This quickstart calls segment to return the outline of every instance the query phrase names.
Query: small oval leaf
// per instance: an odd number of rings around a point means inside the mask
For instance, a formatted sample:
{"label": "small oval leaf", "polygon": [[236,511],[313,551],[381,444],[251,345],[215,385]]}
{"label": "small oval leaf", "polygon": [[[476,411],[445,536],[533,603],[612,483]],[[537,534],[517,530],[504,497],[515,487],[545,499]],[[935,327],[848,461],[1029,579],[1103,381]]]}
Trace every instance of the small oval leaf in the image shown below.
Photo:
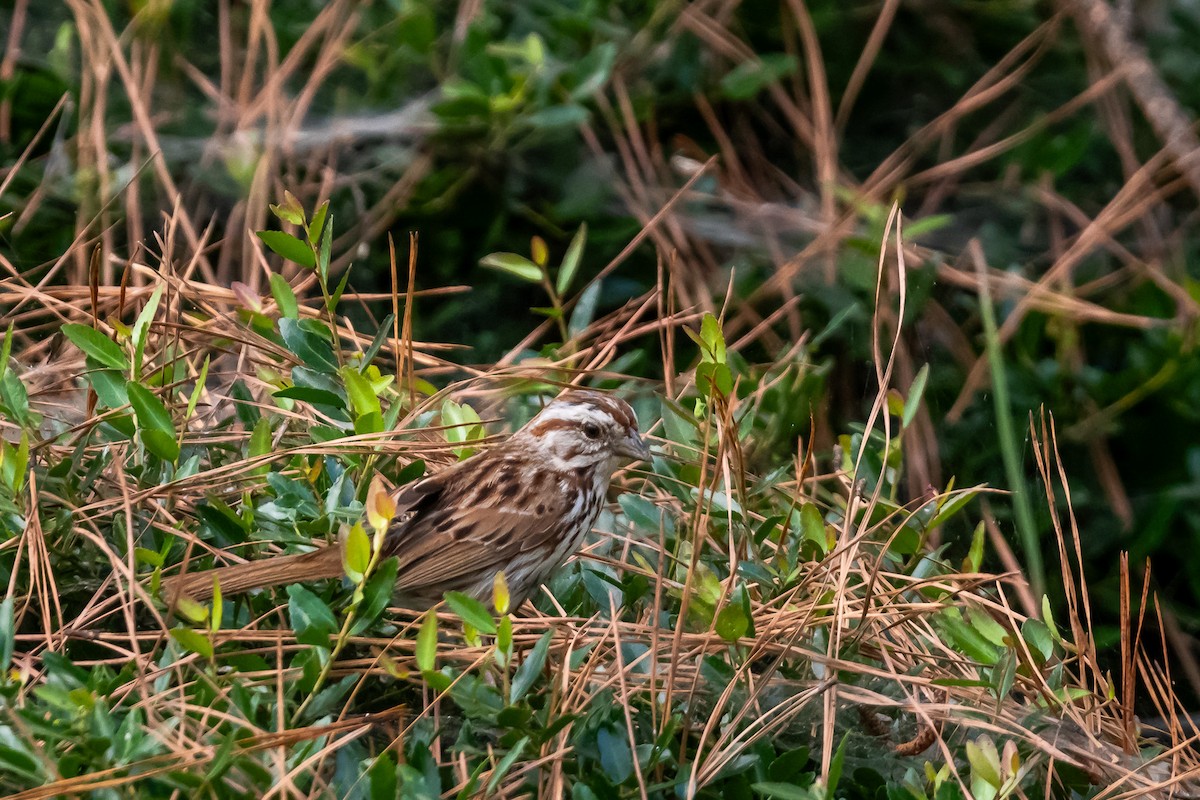
{"label": "small oval leaf", "polygon": [[129,369],[129,362],[120,346],[99,331],[85,325],[70,323],[63,325],[61,330],[66,337],[82,351],[99,363],[105,366],[124,371]]}
{"label": "small oval leaf", "polygon": [[542,279],[542,271],[532,260],[515,253],[500,252],[489,254],[480,260],[481,265],[507,273],[531,283],[540,283]]}
{"label": "small oval leaf", "polygon": [[311,268],[315,266],[316,259],[311,246],[292,235],[281,231],[257,231],[256,234],[264,243],[271,250],[284,258],[304,267]]}

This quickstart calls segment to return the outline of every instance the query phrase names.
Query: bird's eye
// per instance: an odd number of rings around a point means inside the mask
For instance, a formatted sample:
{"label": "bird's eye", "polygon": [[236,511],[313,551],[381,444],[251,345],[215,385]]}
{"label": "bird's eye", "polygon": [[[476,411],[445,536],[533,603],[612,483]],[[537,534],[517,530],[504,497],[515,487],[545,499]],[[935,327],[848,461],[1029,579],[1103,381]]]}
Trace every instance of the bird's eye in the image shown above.
{"label": "bird's eye", "polygon": [[588,422],[583,425],[583,431],[585,436],[590,439],[594,440],[599,438],[601,432],[600,428],[597,424]]}

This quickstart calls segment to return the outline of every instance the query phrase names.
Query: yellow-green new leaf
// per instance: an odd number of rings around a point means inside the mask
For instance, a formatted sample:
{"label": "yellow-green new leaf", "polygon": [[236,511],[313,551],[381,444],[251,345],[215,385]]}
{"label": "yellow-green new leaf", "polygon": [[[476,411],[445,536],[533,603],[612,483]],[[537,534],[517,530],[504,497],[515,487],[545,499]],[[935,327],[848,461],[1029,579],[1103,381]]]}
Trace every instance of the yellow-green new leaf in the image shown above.
{"label": "yellow-green new leaf", "polygon": [[532,260],[515,253],[498,252],[487,255],[480,260],[480,265],[504,272],[531,283],[540,283],[542,279],[542,271]]}
{"label": "yellow-green new leaf", "polygon": [[415,652],[415,656],[418,667],[422,672],[430,672],[434,670],[436,663],[437,641],[437,621],[436,614],[430,610],[426,615],[418,633]]}
{"label": "yellow-green new leaf", "polygon": [[726,363],[726,344],[718,320],[710,313],[706,313],[702,321],[701,332],[701,340],[711,356],[712,360],[721,364]]}
{"label": "yellow-green new leaf", "polygon": [[186,650],[197,654],[207,659],[211,659],[214,654],[212,642],[208,637],[190,628],[179,627],[170,630],[171,637],[182,647]]}
{"label": "yellow-green new leaf", "polygon": [[210,620],[210,630],[215,632],[221,628],[223,616],[223,599],[220,587],[219,579],[214,573],[213,582],[213,593]]}
{"label": "yellow-green new leaf", "polygon": [[363,417],[373,414],[381,417],[382,411],[380,402],[370,381],[355,368],[348,366],[344,366],[339,370],[356,416]]}
{"label": "yellow-green new leaf", "polygon": [[[251,459],[257,459],[270,453],[272,448],[272,432],[269,417],[262,416],[256,423],[248,444],[247,456]],[[260,477],[265,476],[269,470],[271,464],[265,462],[253,468],[253,474]]]}
{"label": "yellow-green new leaf", "polygon": [[371,551],[370,540],[361,524],[356,523],[351,527],[347,536],[343,555],[344,567],[348,577],[356,584],[361,582],[369,564]]}
{"label": "yellow-green new leaf", "polygon": [[284,195],[284,202],[278,205],[270,204],[269,206],[272,212],[281,220],[301,227],[304,223],[304,217],[303,206],[295,196],[289,191],[285,190]]}
{"label": "yellow-green new leaf", "polygon": [[564,295],[569,289],[582,262],[582,255],[587,239],[587,224],[583,223],[573,238],[569,246],[558,271],[556,289],[560,296]]}
{"label": "yellow-green new leaf", "polygon": [[508,613],[511,599],[509,587],[503,571],[501,570],[496,572],[493,582],[493,606],[499,614],[504,615]]}
{"label": "yellow-green new leaf", "polygon": [[283,276],[273,272],[270,276],[270,284],[271,292],[282,317],[292,319],[299,319],[298,304],[294,293],[289,283]]}

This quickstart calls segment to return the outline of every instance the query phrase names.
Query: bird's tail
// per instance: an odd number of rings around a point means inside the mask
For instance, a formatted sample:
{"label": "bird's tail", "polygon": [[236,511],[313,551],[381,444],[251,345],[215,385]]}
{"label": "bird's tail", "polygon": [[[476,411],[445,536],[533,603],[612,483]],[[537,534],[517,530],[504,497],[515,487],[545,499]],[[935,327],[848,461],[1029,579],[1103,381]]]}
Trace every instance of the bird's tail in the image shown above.
{"label": "bird's tail", "polygon": [[162,582],[162,595],[171,605],[183,596],[195,601],[206,601],[214,595],[214,585],[218,585],[224,597],[260,588],[343,576],[341,547],[331,545],[309,553],[281,556],[166,578]]}

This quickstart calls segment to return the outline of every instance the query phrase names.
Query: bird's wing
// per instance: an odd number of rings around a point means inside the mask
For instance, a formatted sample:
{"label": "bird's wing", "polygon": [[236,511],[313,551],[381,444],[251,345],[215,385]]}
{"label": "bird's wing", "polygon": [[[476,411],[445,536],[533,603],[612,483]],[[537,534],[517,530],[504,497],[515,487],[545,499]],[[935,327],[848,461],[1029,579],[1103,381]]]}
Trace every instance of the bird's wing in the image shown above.
{"label": "bird's wing", "polygon": [[561,491],[542,491],[534,502],[524,502],[503,493],[505,473],[489,472],[480,465],[468,470],[455,467],[412,486],[397,497],[398,521],[388,535],[384,553],[399,557],[398,585],[402,594],[420,595],[426,588],[451,587],[464,579],[504,567],[524,552],[544,545],[568,511],[569,494]]}

